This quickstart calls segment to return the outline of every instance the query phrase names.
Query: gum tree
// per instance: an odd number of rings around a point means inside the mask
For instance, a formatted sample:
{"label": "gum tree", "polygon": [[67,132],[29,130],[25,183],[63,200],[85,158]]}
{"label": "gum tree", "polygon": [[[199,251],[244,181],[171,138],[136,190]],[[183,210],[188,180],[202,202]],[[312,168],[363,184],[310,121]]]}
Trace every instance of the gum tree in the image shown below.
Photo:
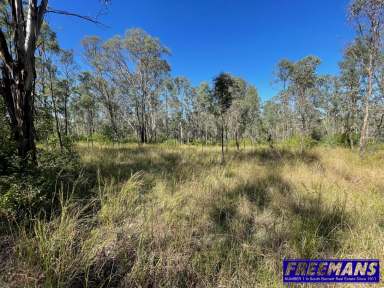
{"label": "gum tree", "polygon": [[[48,8],[48,0],[7,0],[0,3],[0,77],[0,93],[3,97],[9,119],[13,139],[17,145],[18,155],[25,161],[31,159],[36,162],[35,130],[34,127],[34,94],[36,74],[35,60],[35,55],[40,34],[46,12],[80,17],[89,21],[98,22],[89,17],[84,17],[78,14],[61,11]],[[105,3],[110,2],[105,0]]]}
{"label": "gum tree", "polygon": [[358,39],[366,50],[367,52],[367,56],[364,60],[364,73],[367,81],[365,94],[363,98],[363,122],[361,130],[360,143],[360,154],[363,155],[366,149],[368,139],[370,110],[370,105],[373,95],[375,75],[378,63],[378,59],[382,46],[382,35],[384,27],[384,1],[380,0],[354,0],[350,7],[350,17],[357,23]]}
{"label": "gum tree", "polygon": [[44,17],[48,4],[48,0],[42,0],[39,4],[37,0],[29,0],[25,8],[24,1],[20,0],[10,0],[6,6],[2,8],[6,15],[6,20],[9,25],[3,25],[0,29],[0,68],[1,72],[0,87],[0,92],[4,100],[10,120],[11,129],[13,138],[17,144],[18,154],[25,160],[30,152],[32,160],[35,160],[35,136],[33,118],[33,113],[34,101],[33,97],[35,74],[35,55],[36,47]]}

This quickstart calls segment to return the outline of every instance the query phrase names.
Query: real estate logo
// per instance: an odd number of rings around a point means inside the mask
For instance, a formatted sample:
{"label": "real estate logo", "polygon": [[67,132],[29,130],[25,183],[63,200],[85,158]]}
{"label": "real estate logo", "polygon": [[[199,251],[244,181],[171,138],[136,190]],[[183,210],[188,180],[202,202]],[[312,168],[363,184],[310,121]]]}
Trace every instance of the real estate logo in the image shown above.
{"label": "real estate logo", "polygon": [[380,264],[378,259],[353,259],[331,260],[311,260],[301,259],[291,260],[285,259],[283,262],[283,282],[286,283],[378,283],[380,280]]}

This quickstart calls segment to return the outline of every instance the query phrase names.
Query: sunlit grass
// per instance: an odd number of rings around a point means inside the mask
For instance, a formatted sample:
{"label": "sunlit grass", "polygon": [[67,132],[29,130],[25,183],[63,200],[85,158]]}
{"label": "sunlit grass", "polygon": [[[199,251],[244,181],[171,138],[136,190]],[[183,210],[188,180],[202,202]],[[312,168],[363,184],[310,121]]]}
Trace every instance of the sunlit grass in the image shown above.
{"label": "sunlit grass", "polygon": [[69,287],[74,284],[90,287],[111,286],[119,284],[124,287],[282,287],[281,267],[283,258],[384,258],[384,202],[383,151],[372,153],[362,160],[357,153],[341,148],[316,147],[304,153],[292,150],[248,146],[239,151],[229,147],[225,165],[220,165],[220,147],[156,145],[139,146],[135,144],[105,145],[96,143],[92,145],[78,144],[77,149],[87,172],[98,183],[91,193],[87,192],[87,208],[74,199],[63,204],[61,215],[49,221],[36,221],[31,232],[22,233],[17,245],[18,260],[14,271],[22,271],[26,276],[22,283],[31,286],[37,285]]}

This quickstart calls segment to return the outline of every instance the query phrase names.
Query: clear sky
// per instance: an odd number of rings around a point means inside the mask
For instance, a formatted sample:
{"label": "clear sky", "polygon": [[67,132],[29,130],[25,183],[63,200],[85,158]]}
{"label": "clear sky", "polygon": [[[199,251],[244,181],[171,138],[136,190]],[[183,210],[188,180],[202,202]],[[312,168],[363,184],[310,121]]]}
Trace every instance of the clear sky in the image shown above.
{"label": "clear sky", "polygon": [[[98,35],[104,39],[123,33],[129,28],[138,27],[157,37],[173,52],[169,59],[173,76],[185,76],[191,80],[194,86],[203,81],[211,81],[215,75],[221,72],[229,72],[234,75],[242,77],[257,87],[263,100],[268,99],[276,94],[279,87],[272,83],[274,70],[278,61],[283,58],[295,60],[310,54],[319,56],[323,62],[320,68],[321,73],[336,74],[343,50],[354,37],[353,28],[347,19],[348,0],[172,0],[112,0],[112,3],[105,15],[99,19],[109,28],[102,27],[70,17],[51,14],[48,18],[53,28],[57,32],[61,45],[65,48],[72,48],[79,56],[81,52],[81,39],[87,35]],[[90,16],[97,15],[101,7],[98,0],[50,0],[51,7]]]}

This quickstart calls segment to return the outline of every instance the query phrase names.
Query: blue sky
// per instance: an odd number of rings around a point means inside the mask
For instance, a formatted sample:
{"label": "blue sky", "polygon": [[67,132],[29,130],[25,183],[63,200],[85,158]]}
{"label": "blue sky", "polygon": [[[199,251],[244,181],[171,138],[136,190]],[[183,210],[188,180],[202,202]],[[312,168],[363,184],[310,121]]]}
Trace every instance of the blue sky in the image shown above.
{"label": "blue sky", "polygon": [[[323,61],[319,73],[336,74],[343,50],[354,37],[353,27],[347,20],[348,0],[172,0],[113,0],[108,12],[99,19],[109,27],[103,27],[70,17],[51,14],[48,18],[53,28],[57,32],[61,45],[65,48],[72,48],[79,56],[81,52],[81,39],[88,35],[98,35],[104,39],[123,33],[129,28],[138,27],[157,37],[173,52],[169,59],[173,76],[187,76],[195,86],[202,81],[211,81],[216,74],[224,71],[242,77],[257,87],[261,97],[265,100],[275,95],[279,87],[272,83],[274,70],[278,61],[283,58],[295,60],[310,54],[319,56]],[[97,15],[101,7],[98,0],[50,0],[50,7],[66,10],[89,16]]]}

